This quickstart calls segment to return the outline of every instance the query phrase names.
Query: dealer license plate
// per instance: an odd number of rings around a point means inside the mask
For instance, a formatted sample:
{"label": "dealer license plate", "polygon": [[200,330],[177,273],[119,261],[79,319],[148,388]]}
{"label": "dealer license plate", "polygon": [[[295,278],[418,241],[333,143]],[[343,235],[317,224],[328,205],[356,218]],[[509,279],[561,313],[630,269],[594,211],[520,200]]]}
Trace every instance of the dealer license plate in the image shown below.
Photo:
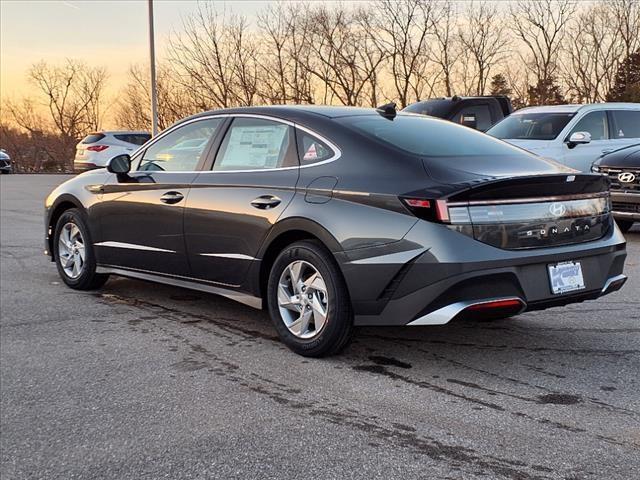
{"label": "dealer license plate", "polygon": [[551,289],[553,294],[561,294],[577,290],[581,290],[585,288],[581,265],[580,262],[568,261],[548,266]]}

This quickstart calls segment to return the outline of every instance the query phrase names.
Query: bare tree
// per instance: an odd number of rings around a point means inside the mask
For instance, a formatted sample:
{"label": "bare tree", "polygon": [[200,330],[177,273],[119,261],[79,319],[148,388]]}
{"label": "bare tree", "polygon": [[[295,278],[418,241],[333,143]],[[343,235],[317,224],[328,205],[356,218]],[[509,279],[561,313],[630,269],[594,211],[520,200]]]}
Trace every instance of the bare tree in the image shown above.
{"label": "bare tree", "polygon": [[429,50],[428,37],[433,23],[431,18],[433,3],[427,0],[378,0],[376,15],[368,17],[375,23],[366,26],[372,34],[372,38],[387,52],[389,63],[389,68],[394,87],[395,93],[401,107],[405,107],[412,101],[420,100],[428,89],[430,78],[427,74],[429,58]]}
{"label": "bare tree", "polygon": [[439,4],[437,9],[432,15],[432,29],[435,46],[430,49],[430,59],[438,66],[441,73],[445,92],[447,96],[453,96],[453,82],[454,70],[461,53],[457,35],[457,12],[454,3],[450,0],[446,0]]}
{"label": "bare tree", "polygon": [[480,96],[485,93],[492,69],[502,61],[509,48],[506,24],[500,17],[497,4],[483,1],[479,3],[471,2],[465,12],[467,22],[459,28],[459,36],[461,45],[470,58],[473,67],[470,74],[465,75],[465,80],[473,82],[472,93]]}
{"label": "bare tree", "polygon": [[[576,7],[575,0],[521,0],[510,5],[510,18],[514,33],[521,43],[526,53],[520,53],[522,59],[532,74],[537,87],[553,84],[558,72],[558,55],[567,31],[567,24],[574,14]],[[545,93],[541,91],[538,100],[544,103],[546,99]]]}
{"label": "bare tree", "polygon": [[375,81],[377,73],[385,58],[385,52],[376,44],[363,26],[363,15],[373,15],[367,10],[350,11],[340,5],[329,10],[326,6],[321,5],[311,10],[307,23],[311,37],[310,47],[313,54],[308,57],[304,67],[326,87],[325,100],[335,100],[344,105],[362,105],[368,103],[367,98],[376,86]]}
{"label": "bare tree", "polygon": [[596,102],[604,100],[612,83],[624,49],[618,33],[618,26],[612,9],[607,4],[594,4],[579,14],[569,28],[569,34],[564,44],[563,53],[561,57],[562,67],[562,77],[568,88],[568,93],[575,102]]}

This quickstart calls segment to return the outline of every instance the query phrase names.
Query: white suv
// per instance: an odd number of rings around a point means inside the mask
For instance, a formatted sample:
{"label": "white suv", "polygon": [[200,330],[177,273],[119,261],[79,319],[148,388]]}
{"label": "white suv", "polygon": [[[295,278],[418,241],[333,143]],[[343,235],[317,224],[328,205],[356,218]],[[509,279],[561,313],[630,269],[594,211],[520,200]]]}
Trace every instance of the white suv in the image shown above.
{"label": "white suv", "polygon": [[591,164],[603,154],[638,142],[640,138],[640,103],[602,103],[601,104],[544,106],[524,108],[515,112],[488,130],[488,134],[544,157],[552,159],[574,169],[586,172],[590,171]]}
{"label": "white suv", "polygon": [[76,155],[74,161],[74,171],[83,171],[96,168],[106,167],[110,159],[121,154],[131,154],[150,139],[151,135],[147,132],[139,131],[102,131],[89,134],[76,146]]}

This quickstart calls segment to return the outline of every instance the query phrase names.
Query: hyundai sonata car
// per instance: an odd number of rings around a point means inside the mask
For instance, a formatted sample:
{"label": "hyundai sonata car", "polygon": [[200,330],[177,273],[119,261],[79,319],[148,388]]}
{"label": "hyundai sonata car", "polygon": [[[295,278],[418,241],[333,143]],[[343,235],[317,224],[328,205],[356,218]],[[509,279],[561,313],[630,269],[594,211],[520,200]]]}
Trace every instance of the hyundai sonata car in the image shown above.
{"label": "hyundai sonata car", "polygon": [[392,105],[377,109],[305,106],[243,108],[207,112],[182,120],[143,146],[132,158],[125,154],[112,159],[108,168],[86,172],[60,185],[46,199],[46,249],[64,282],[73,289],[99,288],[110,275],[119,275],[219,294],[257,308],[267,308],[282,342],[306,357],[335,354],[347,344],[355,327],[365,325],[436,325],[470,317],[503,318],[523,312],[593,299],[619,289],[624,282],[625,241],[610,215],[609,178],[596,174],[581,174],[474,130],[439,119],[396,112]]}

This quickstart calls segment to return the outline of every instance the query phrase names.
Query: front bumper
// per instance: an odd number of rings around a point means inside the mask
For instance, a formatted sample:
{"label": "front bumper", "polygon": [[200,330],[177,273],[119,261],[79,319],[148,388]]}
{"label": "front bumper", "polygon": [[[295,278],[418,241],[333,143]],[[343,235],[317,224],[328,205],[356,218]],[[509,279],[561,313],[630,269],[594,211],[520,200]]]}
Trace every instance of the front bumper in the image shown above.
{"label": "front bumper", "polygon": [[611,195],[612,207],[614,218],[622,220],[640,221],[640,193],[619,192],[612,190]]}
{"label": "front bumper", "polygon": [[[365,293],[358,288],[357,278],[375,279],[375,268],[389,268],[389,263],[383,266],[373,263],[351,262],[343,267],[354,305],[356,325],[397,325],[444,324],[461,314],[471,305],[497,300],[518,299],[523,304],[510,314],[516,314],[520,311],[542,309],[597,298],[621,287],[625,280],[621,277],[626,256],[625,241],[618,229],[612,226],[608,234],[600,240],[579,244],[518,251],[497,249],[437,225],[419,222],[403,241],[415,245],[422,243],[420,239],[429,238],[431,246],[420,251],[410,260],[399,267],[380,293],[372,292]],[[552,294],[548,272],[548,265],[571,260],[580,261],[586,288],[579,291],[563,294]]]}

